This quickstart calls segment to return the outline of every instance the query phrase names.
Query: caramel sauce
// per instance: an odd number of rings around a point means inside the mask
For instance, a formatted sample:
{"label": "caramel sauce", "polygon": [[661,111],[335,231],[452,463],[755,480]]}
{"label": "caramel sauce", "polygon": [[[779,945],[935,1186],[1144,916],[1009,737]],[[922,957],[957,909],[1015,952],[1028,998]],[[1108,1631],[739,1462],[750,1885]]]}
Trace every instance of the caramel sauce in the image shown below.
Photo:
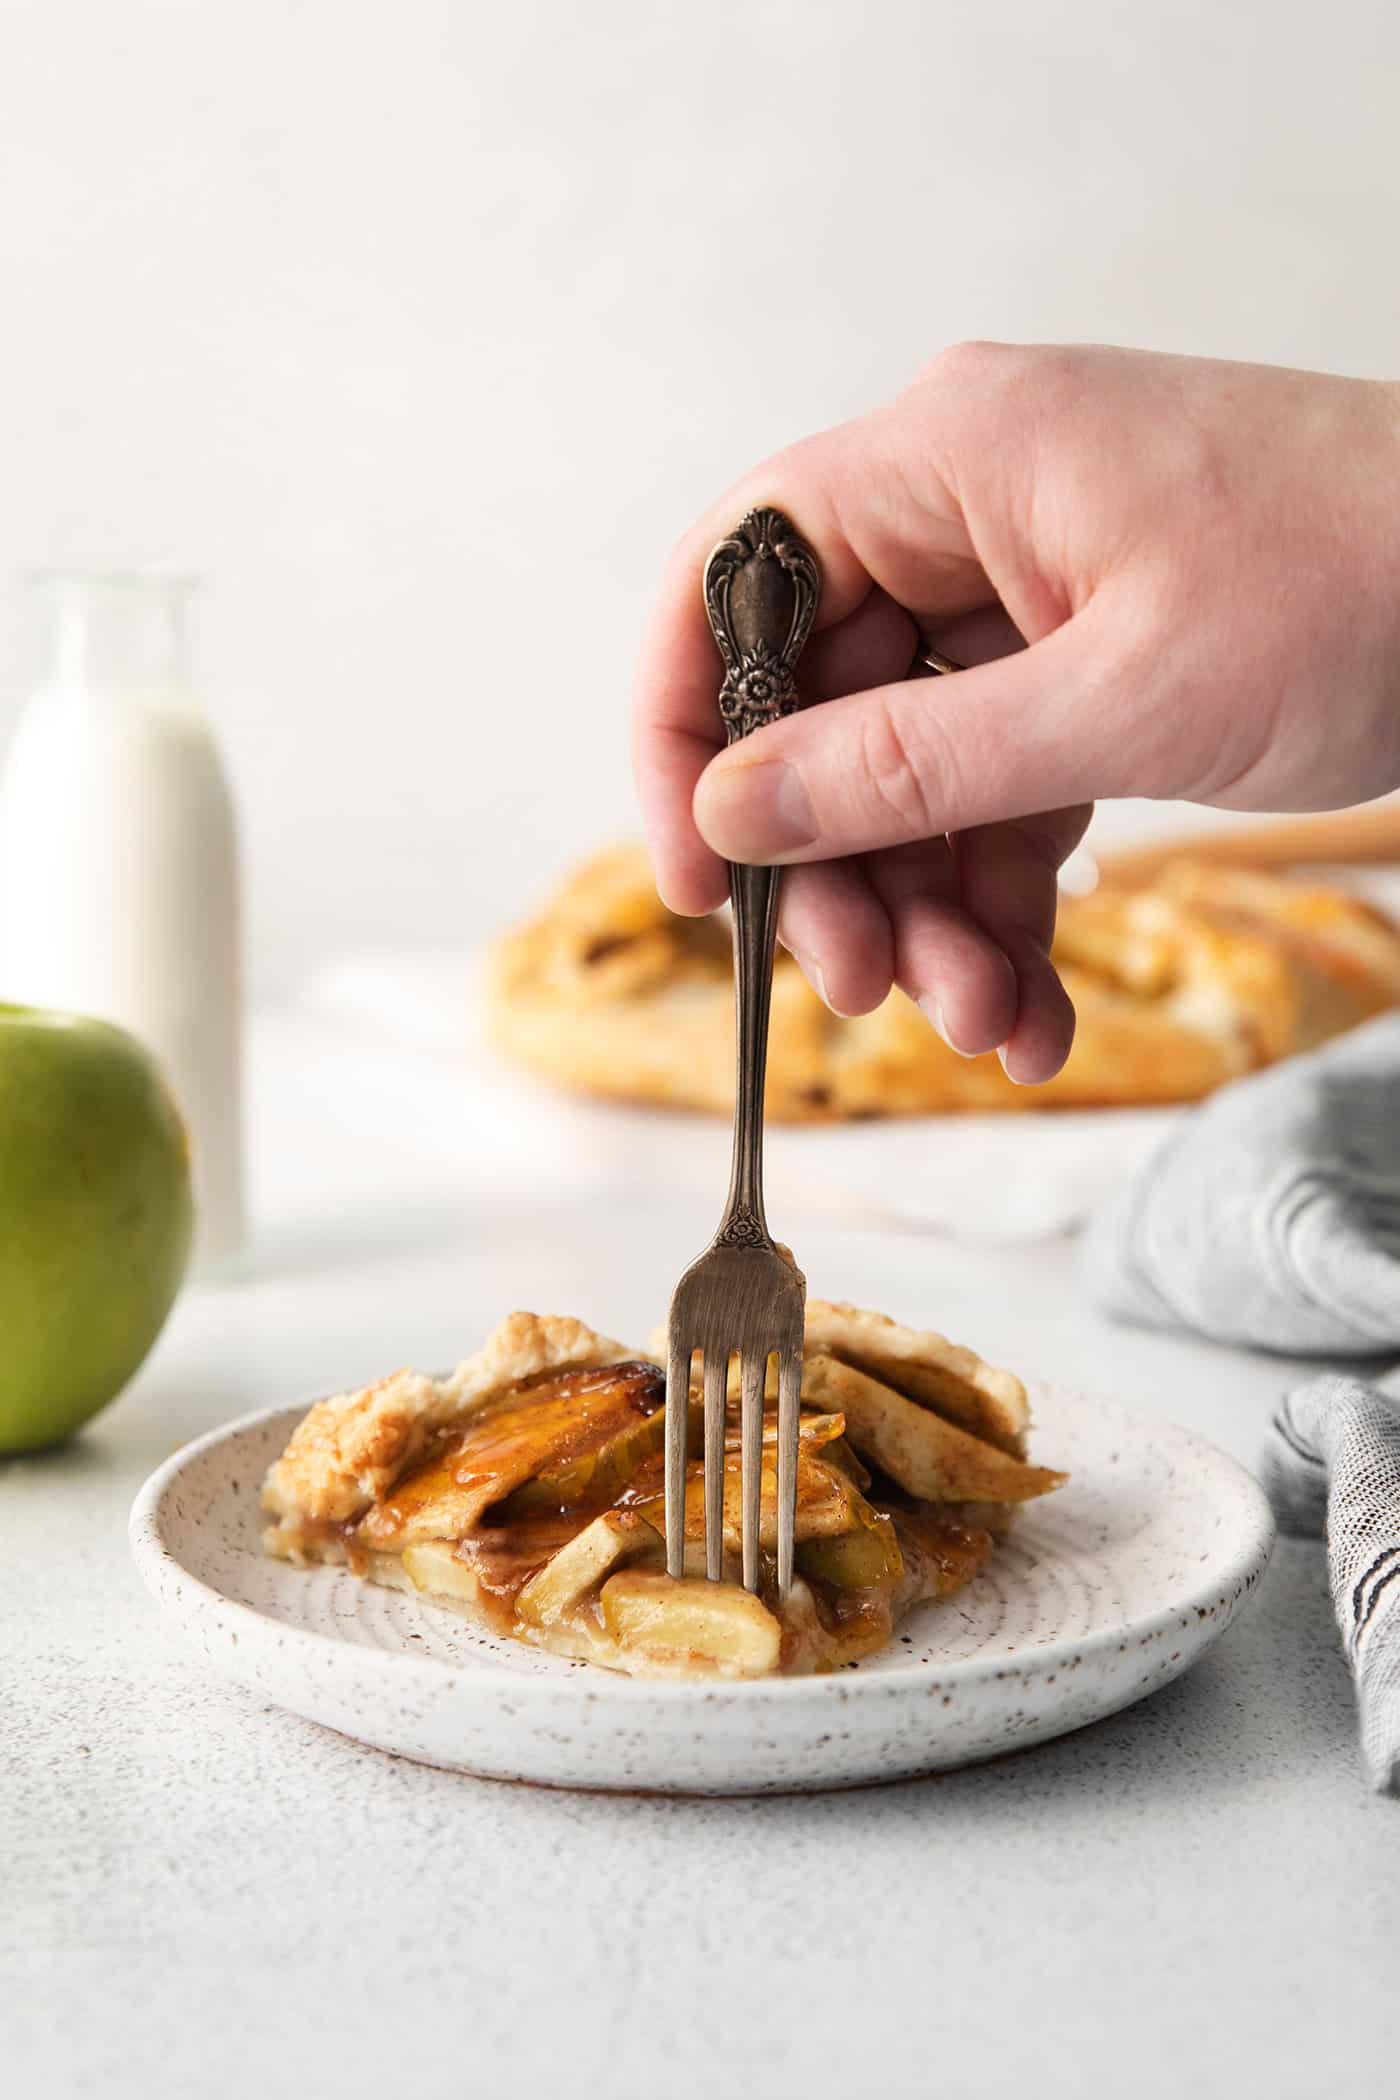
{"label": "caramel sauce", "polygon": [[845,1591],[810,1575],[805,1577],[812,1594],[818,1620],[826,1632],[840,1643],[840,1660],[852,1660],[885,1647],[892,1637],[894,1620],[890,1596],[883,1591],[872,1589]]}
{"label": "caramel sauce", "polygon": [[585,966],[594,966],[635,944],[639,936],[635,932],[602,934],[588,942],[583,951],[582,960]]}
{"label": "caramel sauce", "polygon": [[[299,1550],[322,1554],[328,1546],[338,1546],[353,1573],[362,1577],[368,1569],[369,1555],[356,1536],[359,1519],[336,1520],[325,1518],[299,1517],[293,1522],[284,1520],[278,1529],[278,1536],[292,1541]],[[327,1556],[334,1561],[334,1553]]]}
{"label": "caramel sauce", "polygon": [[328,1527],[341,1541],[348,1565],[355,1576],[364,1577],[369,1569],[369,1552],[356,1536],[359,1519],[350,1519]]}
{"label": "caramel sauce", "polygon": [[[664,1497],[664,1451],[649,1455],[635,1468],[629,1480],[616,1499],[614,1507],[633,1508],[654,1502],[660,1497]],[[690,1458],[686,1470],[687,1486],[696,1477],[703,1483],[703,1462]]]}
{"label": "caramel sauce", "polygon": [[652,1364],[630,1362],[553,1374],[490,1403],[425,1464],[405,1477],[375,1513],[373,1532],[376,1544],[388,1544],[416,1515],[439,1501],[449,1504],[458,1490],[464,1500],[487,1490],[490,1501],[502,1500],[527,1482],[540,1487],[542,1500],[548,1501],[551,1487],[558,1486],[557,1506],[586,1498],[590,1460],[596,1460],[614,1440],[657,1414],[664,1404],[664,1375]]}
{"label": "caramel sauce", "polygon": [[992,1533],[939,1510],[936,1506],[912,1503],[897,1510],[896,1521],[901,1540],[916,1550],[934,1574],[934,1595],[950,1595],[965,1586],[986,1562],[993,1548]]}
{"label": "caramel sauce", "polygon": [[501,1523],[485,1523],[455,1546],[453,1557],[471,1567],[480,1586],[483,1604],[502,1626],[513,1627],[515,1598],[530,1580],[592,1520],[593,1511],[575,1510],[529,1516]]}

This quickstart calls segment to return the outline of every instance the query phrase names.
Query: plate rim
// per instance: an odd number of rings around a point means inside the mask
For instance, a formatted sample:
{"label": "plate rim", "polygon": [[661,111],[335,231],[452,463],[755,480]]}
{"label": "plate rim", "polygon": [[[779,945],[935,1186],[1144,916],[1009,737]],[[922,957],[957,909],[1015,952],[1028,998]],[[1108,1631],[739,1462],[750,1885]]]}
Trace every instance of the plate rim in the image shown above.
{"label": "plate rim", "polygon": [[[161,1535],[161,1503],[183,1473],[208,1451],[281,1417],[301,1417],[316,1400],[262,1407],[225,1422],[177,1447],[145,1480],[131,1504],[127,1534],[138,1572],[159,1606],[186,1628],[202,1618],[234,1631],[251,1622],[261,1638],[273,1627],[279,1642],[309,1656],[354,1655],[438,1687],[467,1685],[489,1697],[494,1688],[516,1700],[556,1701],[568,1685],[579,1700],[692,1707],[732,1701],[814,1705],[836,1698],[891,1696],[986,1679],[992,1659],[985,1653],[891,1670],[752,1679],[639,1678],[602,1669],[534,1674],[511,1668],[486,1655],[467,1666],[433,1655],[388,1648],[365,1649],[314,1628],[277,1620],[219,1589],[178,1559]],[[1269,1565],[1277,1537],[1277,1524],[1263,1488],[1246,1466],[1212,1440],[1162,1415],[1139,1413],[1110,1398],[1052,1380],[1027,1382],[1033,1408],[1038,1392],[1117,1417],[1127,1426],[1147,1421],[1157,1435],[1207,1453],[1243,1490],[1251,1525],[1227,1564],[1234,1602],[1257,1583]],[[1029,1648],[1009,1648],[999,1667],[1022,1674],[1060,1668],[1071,1655],[1088,1659],[1131,1639],[1146,1644],[1205,1601],[1216,1601],[1223,1577],[1218,1571],[1152,1613]],[[196,1609],[181,1608],[170,1592],[175,1582],[196,1592]]]}

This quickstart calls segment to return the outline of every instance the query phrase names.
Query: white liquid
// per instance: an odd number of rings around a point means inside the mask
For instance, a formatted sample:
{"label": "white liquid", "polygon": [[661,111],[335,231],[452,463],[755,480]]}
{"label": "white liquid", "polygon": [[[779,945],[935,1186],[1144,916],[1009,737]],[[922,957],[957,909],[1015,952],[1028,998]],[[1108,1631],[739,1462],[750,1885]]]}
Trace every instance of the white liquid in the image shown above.
{"label": "white liquid", "polygon": [[205,1269],[230,1261],[243,1241],[240,1093],[240,976],[237,860],[231,800],[213,739],[197,708],[162,676],[157,689],[96,689],[89,671],[76,677],[69,670],[35,694],[20,720],[0,790],[0,999],[94,1015],[121,1025],[143,1041],[160,1063],[189,1130],[197,1216],[195,1261]]}

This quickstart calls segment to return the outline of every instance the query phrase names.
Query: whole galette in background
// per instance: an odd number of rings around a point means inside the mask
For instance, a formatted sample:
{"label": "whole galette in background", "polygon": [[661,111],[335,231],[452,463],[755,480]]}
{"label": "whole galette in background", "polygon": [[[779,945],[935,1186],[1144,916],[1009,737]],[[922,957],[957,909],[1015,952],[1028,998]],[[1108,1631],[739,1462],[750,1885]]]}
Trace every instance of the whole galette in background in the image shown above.
{"label": "whole galette in background", "polygon": [[[1241,1074],[1315,1045],[1400,1002],[1400,931],[1376,909],[1338,889],[1182,859],[1138,884],[1104,884],[1090,896],[1062,898],[1053,955],[1078,1014],[1076,1040],[1065,1068],[1041,1087],[1014,1086],[993,1054],[966,1060],[947,1048],[912,1001],[896,991],[873,1013],[851,1019],[831,1013],[790,958],[779,955],[774,978],[766,1113],[778,1121],[805,1122],[958,1111],[1159,1104],[1197,1099]],[[622,846],[599,854],[572,874],[531,921],[501,937],[493,953],[486,990],[488,1030],[505,1053],[553,1080],[589,1093],[728,1114],[733,1094],[733,993],[729,933],[722,918],[679,918],[660,903],[642,847]]]}

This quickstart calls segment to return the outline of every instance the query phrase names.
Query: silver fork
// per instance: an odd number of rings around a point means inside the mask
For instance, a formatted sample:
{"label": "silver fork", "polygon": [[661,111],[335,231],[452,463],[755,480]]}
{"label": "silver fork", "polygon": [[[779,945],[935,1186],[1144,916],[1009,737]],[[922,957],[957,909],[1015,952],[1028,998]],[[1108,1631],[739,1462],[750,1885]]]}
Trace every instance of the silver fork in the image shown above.
{"label": "silver fork", "polygon": [[[744,1587],[758,1589],[765,1388],[770,1354],[777,1356],[777,1591],[786,1597],[793,1573],[805,1287],[803,1274],[775,1246],[766,1224],[762,1185],[763,1103],[780,868],[730,865],[737,1008],[737,1083],[730,1189],[722,1221],[708,1249],[684,1272],[670,1303],[665,1435],[667,1566],[673,1576],[684,1574],[687,1440],[691,1367],[695,1352],[703,1358],[705,1573],[712,1582],[723,1575],[726,1404],[730,1357],[739,1357],[742,1565]],[[781,512],[763,507],[750,512],[709,557],[704,578],[705,607],[724,667],[718,706],[730,744],[797,708],[794,669],[816,614],[821,585],[816,555]]]}

